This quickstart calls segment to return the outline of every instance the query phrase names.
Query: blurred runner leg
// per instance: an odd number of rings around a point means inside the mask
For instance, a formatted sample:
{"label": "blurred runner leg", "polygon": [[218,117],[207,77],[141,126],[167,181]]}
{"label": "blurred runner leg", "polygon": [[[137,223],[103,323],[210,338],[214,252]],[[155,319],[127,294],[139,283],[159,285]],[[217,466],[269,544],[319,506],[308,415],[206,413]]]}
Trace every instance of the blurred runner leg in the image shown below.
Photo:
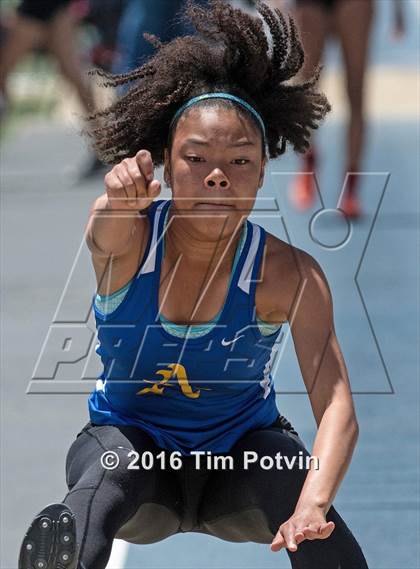
{"label": "blurred runner leg", "polygon": [[[47,41],[48,49],[58,62],[60,71],[64,78],[68,80],[75,88],[83,108],[88,115],[94,111],[95,105],[93,90],[87,76],[83,71],[76,44],[77,21],[72,13],[71,8],[68,7],[59,11],[52,20],[48,28],[47,35]],[[94,153],[90,152],[79,174],[79,180],[84,180],[101,173],[104,169],[104,166]]]}
{"label": "blurred runner leg", "polygon": [[23,57],[34,48],[41,44],[45,37],[45,26],[37,20],[17,14],[11,29],[6,32],[6,37],[3,44],[0,47],[0,97],[6,104],[7,100],[7,80],[10,73]]}
{"label": "blurred runner leg", "polygon": [[47,35],[47,44],[50,52],[56,59],[59,65],[60,72],[75,88],[85,111],[89,113],[94,112],[94,100],[92,87],[83,72],[81,63],[77,52],[76,39],[76,21],[69,7],[59,11],[52,20],[48,28]]}
{"label": "blurred runner leg", "polygon": [[[302,80],[308,80],[313,74],[316,67],[321,61],[330,18],[330,14],[325,2],[313,0],[296,0],[296,15],[305,55],[305,62],[298,76]],[[304,210],[311,207],[314,203],[316,192],[315,180],[313,175],[316,171],[317,163],[317,154],[313,142],[311,147],[303,156],[299,172],[294,180],[290,189],[290,200],[297,210]]]}
{"label": "blurred runner leg", "polygon": [[337,2],[333,14],[335,26],[342,50],[346,76],[346,87],[350,110],[350,115],[347,130],[347,149],[345,171],[348,175],[346,188],[340,206],[347,216],[354,218],[360,216],[361,212],[359,203],[358,186],[360,179],[359,174],[363,149],[365,128],[364,111],[364,102],[365,72],[367,64],[371,26],[374,11],[373,0],[347,0]]}

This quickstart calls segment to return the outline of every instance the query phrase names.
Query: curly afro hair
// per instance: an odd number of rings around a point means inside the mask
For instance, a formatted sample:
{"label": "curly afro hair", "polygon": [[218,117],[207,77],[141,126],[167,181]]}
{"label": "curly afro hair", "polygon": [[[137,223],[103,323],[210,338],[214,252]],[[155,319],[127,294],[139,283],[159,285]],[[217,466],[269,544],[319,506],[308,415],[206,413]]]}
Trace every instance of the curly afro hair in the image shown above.
{"label": "curly afro hair", "polygon": [[[205,93],[223,91],[241,97],[255,108],[261,115],[266,127],[266,144],[269,157],[274,158],[284,153],[288,143],[297,152],[305,152],[309,146],[310,130],[316,128],[331,108],[325,95],[315,89],[321,70],[319,65],[309,80],[299,84],[292,81],[303,65],[304,53],[294,21],[289,15],[287,19],[279,9],[272,9],[259,0],[255,4],[259,15],[255,16],[233,7],[224,0],[210,0],[207,6],[196,5],[192,0],[188,0],[183,15],[184,21],[192,23],[194,34],[176,38],[164,44],[155,35],[143,34],[155,46],[156,52],[141,66],[126,74],[114,75],[98,70],[91,72],[103,78],[103,85],[113,87],[134,83],[130,89],[107,109],[92,114],[87,117],[88,134],[93,140],[93,146],[100,158],[106,163],[114,164],[144,148],[150,151],[155,166],[163,164],[164,148],[170,147],[172,135],[170,124],[177,109],[189,98]],[[209,99],[195,105],[230,107],[251,118],[250,113],[235,103],[221,99]]]}

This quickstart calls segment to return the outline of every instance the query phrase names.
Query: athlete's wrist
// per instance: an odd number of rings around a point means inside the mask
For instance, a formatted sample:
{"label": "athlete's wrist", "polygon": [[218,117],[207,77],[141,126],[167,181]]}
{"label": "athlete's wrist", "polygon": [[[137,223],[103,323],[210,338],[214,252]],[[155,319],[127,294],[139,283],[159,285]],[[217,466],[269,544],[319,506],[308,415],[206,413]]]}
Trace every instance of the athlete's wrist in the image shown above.
{"label": "athlete's wrist", "polygon": [[312,496],[303,500],[299,499],[296,505],[295,509],[295,513],[310,510],[312,511],[317,510],[321,512],[326,515],[331,506],[331,502],[321,498],[321,497]]}

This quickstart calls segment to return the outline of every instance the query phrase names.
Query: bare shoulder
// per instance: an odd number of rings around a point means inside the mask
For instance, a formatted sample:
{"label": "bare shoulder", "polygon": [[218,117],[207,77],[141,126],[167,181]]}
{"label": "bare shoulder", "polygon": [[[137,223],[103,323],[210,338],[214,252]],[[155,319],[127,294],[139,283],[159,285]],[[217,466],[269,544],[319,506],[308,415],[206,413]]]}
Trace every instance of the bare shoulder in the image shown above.
{"label": "bare shoulder", "polygon": [[323,272],[317,260],[308,252],[282,240],[270,233],[266,232],[266,251],[265,251],[267,267],[270,271],[274,273],[279,271],[294,279],[308,276],[314,270]]}
{"label": "bare shoulder", "polygon": [[314,257],[304,250],[290,244],[267,232],[264,255],[261,263],[256,296],[257,313],[259,317],[270,322],[288,321],[296,298],[303,283],[308,279],[321,279],[327,285],[322,269]]}

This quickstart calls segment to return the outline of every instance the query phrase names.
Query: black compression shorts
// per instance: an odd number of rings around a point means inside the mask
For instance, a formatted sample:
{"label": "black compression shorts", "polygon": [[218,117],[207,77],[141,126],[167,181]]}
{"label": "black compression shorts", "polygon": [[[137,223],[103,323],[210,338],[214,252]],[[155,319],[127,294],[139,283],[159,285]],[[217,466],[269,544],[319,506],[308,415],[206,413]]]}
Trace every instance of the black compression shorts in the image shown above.
{"label": "black compression shorts", "polygon": [[[87,424],[78,435],[68,452],[66,462],[66,480],[69,491],[63,501],[75,512],[77,540],[80,545],[80,564],[87,569],[105,568],[109,558],[114,537],[138,544],[152,544],[180,532],[203,533],[226,541],[239,542],[271,543],[281,524],[292,515],[307,473],[295,466],[291,469],[263,468],[253,462],[247,470],[241,466],[245,452],[253,452],[260,457],[273,457],[278,453],[292,461],[293,456],[309,455],[297,433],[284,417],[280,417],[268,428],[248,431],[233,447],[227,455],[233,457],[234,469],[207,468],[206,459],[201,469],[196,468],[194,457],[184,455],[182,469],[171,468],[169,458],[171,453],[158,447],[147,433],[136,427]],[[332,505],[325,518],[335,523],[335,529],[326,540],[306,540],[300,544],[296,552],[287,551],[293,569],[369,569],[355,537]],[[118,457],[118,466],[112,469],[105,469],[100,459],[108,452],[111,461]],[[161,461],[163,454],[166,461],[164,467]]]}

